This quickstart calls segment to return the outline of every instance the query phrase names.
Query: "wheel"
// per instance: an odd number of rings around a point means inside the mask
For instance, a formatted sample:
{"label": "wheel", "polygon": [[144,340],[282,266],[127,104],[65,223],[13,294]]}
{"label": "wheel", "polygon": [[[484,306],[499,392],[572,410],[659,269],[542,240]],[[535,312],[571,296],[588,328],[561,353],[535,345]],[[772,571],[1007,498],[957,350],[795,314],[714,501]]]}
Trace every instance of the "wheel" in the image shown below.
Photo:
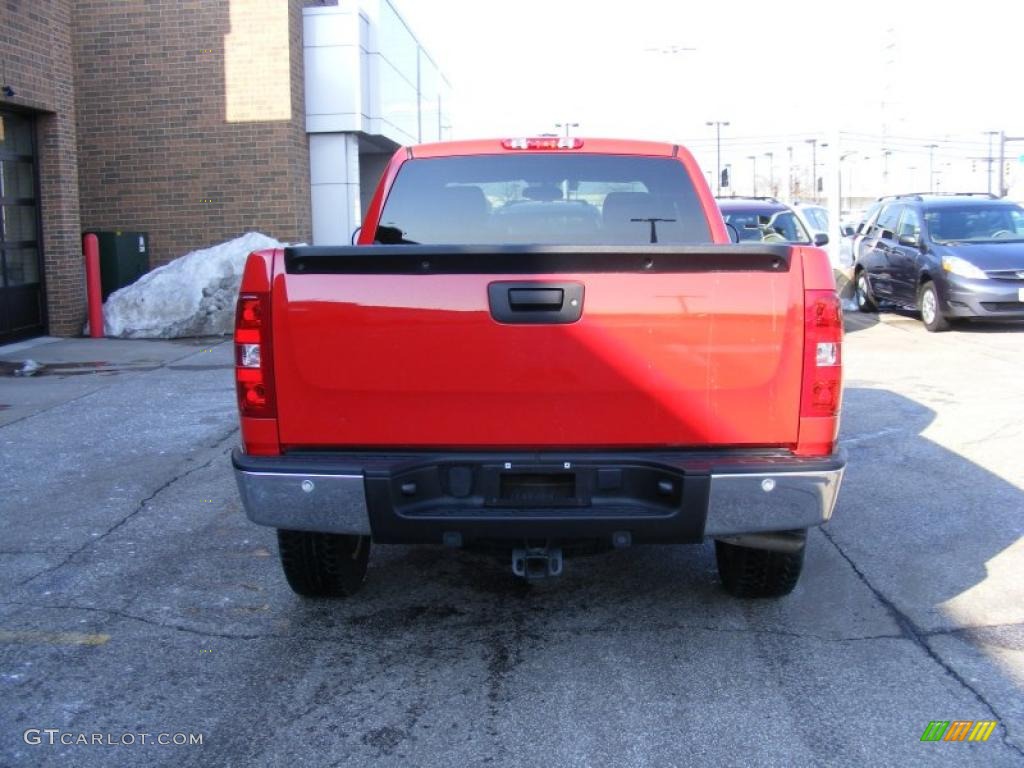
{"label": "wheel", "polygon": [[865,313],[877,311],[878,307],[871,294],[870,286],[865,271],[860,269],[856,274],[855,279],[855,298],[858,310]]}
{"label": "wheel", "polygon": [[794,589],[802,571],[806,542],[795,552],[781,552],[747,547],[715,540],[717,566],[724,588],[735,597],[750,598],[772,598],[787,595]]}
{"label": "wheel", "polygon": [[278,530],[278,539],[280,559],[287,581],[294,592],[307,597],[340,597],[352,595],[359,589],[366,577],[370,548],[370,538],[366,536],[344,535],[302,531]]}
{"label": "wheel", "polygon": [[939,300],[935,286],[933,282],[929,281],[921,285],[918,296],[918,306],[925,328],[931,332],[940,332],[948,330],[951,325],[942,313]]}

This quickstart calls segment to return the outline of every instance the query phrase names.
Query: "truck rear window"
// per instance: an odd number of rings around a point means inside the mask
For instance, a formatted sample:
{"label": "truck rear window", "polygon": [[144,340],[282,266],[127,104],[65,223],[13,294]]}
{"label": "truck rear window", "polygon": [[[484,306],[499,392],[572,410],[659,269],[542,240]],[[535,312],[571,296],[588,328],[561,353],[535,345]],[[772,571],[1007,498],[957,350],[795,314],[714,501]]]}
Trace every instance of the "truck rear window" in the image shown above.
{"label": "truck rear window", "polygon": [[704,244],[712,241],[705,215],[685,167],[675,158],[550,153],[414,159],[404,163],[387,197],[375,238],[379,244],[550,244],[579,245],[596,244],[628,245],[652,243],[652,232],[660,244]]}

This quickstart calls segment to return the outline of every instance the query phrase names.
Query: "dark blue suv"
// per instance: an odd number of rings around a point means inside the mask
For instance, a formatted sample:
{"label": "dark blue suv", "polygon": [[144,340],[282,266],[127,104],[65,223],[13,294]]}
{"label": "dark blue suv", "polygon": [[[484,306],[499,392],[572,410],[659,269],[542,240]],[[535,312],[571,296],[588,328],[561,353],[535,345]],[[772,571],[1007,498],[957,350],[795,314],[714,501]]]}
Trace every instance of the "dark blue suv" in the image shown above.
{"label": "dark blue suv", "polygon": [[951,321],[960,318],[982,318],[987,320],[1024,319],[1024,210],[1017,204],[986,194],[969,193],[945,195],[911,194],[882,198],[881,205],[867,223],[854,260],[856,302],[860,311],[876,311],[880,301],[918,310],[928,331],[948,330]]}

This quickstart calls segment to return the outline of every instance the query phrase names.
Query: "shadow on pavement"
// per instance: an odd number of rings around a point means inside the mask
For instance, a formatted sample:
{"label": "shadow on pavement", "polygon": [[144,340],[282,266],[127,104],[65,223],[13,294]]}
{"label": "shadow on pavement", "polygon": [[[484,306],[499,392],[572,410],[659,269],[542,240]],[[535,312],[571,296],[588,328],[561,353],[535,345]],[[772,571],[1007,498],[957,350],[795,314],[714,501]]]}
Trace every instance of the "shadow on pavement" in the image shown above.
{"label": "shadow on pavement", "polygon": [[855,310],[845,310],[843,314],[844,333],[849,334],[868,329],[876,325],[881,322],[877,313],[866,313]]}

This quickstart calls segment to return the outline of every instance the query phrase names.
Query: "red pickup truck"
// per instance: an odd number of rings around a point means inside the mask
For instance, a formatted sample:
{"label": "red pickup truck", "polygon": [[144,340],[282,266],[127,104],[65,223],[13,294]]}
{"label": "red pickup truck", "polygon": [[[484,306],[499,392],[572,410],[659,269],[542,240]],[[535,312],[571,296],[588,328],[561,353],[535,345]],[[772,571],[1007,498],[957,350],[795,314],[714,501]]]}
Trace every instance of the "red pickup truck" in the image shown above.
{"label": "red pickup truck", "polygon": [[236,376],[243,444],[232,456],[244,509],[253,522],[278,528],[281,560],[290,586],[303,596],[348,595],[365,579],[370,542],[502,547],[511,552],[513,573],[528,578],[560,574],[563,550],[715,540],[719,572],[726,590],[738,596],[778,596],[793,590],[802,568],[807,529],[830,519],[846,462],[836,443],[841,396],[842,317],[828,258],[818,247],[733,243],[703,176],[687,149],[669,144],[570,138],[440,143],[401,149],[394,155],[373,198],[356,246],[287,248],[253,253],[247,261],[238,304]]}

